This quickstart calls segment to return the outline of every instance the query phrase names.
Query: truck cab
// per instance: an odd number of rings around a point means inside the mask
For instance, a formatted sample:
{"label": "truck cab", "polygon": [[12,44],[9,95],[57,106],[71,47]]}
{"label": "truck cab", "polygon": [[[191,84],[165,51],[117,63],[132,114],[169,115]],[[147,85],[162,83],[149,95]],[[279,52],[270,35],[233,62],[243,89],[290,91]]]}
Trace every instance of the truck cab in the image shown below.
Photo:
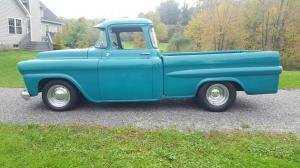
{"label": "truck cab", "polygon": [[102,101],[139,101],[160,100],[163,94],[163,81],[162,62],[154,29],[152,22],[147,19],[119,19],[121,20],[106,21],[96,26],[94,26],[100,30],[100,35],[99,39],[95,45],[96,49],[102,49],[103,51],[99,64],[99,83],[100,93]]}

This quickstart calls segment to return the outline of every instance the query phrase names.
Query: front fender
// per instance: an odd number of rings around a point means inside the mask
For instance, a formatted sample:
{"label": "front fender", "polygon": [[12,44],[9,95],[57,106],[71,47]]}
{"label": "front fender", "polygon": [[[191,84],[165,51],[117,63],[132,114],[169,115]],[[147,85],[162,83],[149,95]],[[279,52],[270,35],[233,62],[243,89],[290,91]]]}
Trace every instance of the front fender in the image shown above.
{"label": "front fender", "polygon": [[37,96],[39,92],[39,84],[42,80],[49,79],[62,79],[67,81],[74,85],[80,92],[84,97],[91,101],[93,101],[95,102],[96,100],[90,96],[82,86],[71,76],[64,74],[27,74],[25,75],[24,76],[24,81],[26,85],[26,87],[31,97],[32,96]]}

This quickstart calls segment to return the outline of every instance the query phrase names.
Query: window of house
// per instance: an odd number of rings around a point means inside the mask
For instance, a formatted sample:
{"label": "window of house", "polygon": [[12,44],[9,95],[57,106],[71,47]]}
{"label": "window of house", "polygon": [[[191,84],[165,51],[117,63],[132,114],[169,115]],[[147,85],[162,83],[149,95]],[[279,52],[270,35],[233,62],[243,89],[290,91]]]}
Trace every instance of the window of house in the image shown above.
{"label": "window of house", "polygon": [[20,19],[10,18],[8,19],[9,33],[10,34],[22,34],[22,21]]}
{"label": "window of house", "polygon": [[13,18],[9,18],[8,20],[9,24],[9,33],[11,34],[15,34],[15,20]]}
{"label": "window of house", "polygon": [[49,32],[49,25],[46,25],[46,32]]}
{"label": "window of house", "polygon": [[22,34],[22,21],[20,19],[16,19],[15,23],[16,21],[16,33],[18,34]]}

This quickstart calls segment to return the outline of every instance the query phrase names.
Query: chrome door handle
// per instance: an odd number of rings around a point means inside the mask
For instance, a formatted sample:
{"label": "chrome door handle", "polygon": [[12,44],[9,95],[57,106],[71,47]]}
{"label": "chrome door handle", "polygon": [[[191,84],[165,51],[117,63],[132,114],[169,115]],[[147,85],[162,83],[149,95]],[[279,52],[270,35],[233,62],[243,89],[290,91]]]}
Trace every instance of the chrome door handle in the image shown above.
{"label": "chrome door handle", "polygon": [[139,55],[150,55],[150,53],[142,53]]}

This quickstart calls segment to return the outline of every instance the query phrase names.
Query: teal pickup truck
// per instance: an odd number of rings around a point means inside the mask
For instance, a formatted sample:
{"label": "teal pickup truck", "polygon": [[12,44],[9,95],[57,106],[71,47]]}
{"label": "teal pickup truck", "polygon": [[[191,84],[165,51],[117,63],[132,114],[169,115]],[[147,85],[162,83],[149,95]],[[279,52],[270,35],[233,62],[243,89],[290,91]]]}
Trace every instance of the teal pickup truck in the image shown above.
{"label": "teal pickup truck", "polygon": [[224,111],[232,105],[236,97],[236,91],[245,91],[248,95],[277,93],[278,88],[279,76],[282,71],[279,52],[273,51],[249,51],[245,50],[229,51],[196,52],[160,53],[152,21],[145,19],[118,19],[105,21],[94,27],[99,28],[99,39],[93,48],[85,49],[75,49],[45,52],[39,53],[35,59],[18,63],[18,68],[24,79],[27,88],[21,94],[26,99],[32,96],[37,96],[41,91],[44,104],[54,111],[64,111],[73,108],[82,97],[92,102],[126,102],[149,101],[158,101],[164,99],[193,98],[207,110],[217,112]]}

